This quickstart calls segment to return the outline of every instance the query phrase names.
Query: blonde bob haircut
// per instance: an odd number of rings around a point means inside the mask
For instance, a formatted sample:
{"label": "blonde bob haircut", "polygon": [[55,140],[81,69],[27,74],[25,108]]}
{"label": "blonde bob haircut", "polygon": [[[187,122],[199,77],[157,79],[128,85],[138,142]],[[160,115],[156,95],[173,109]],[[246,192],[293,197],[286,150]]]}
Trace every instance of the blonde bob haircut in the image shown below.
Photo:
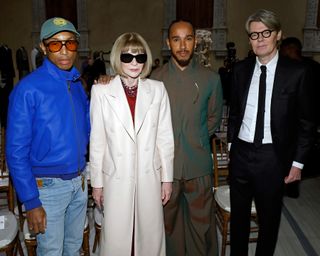
{"label": "blonde bob haircut", "polygon": [[119,36],[116,40],[112,48],[110,56],[110,63],[115,73],[125,77],[127,76],[123,71],[121,65],[120,54],[130,52],[134,54],[143,54],[143,53],[147,54],[147,60],[144,66],[140,75],[140,78],[146,78],[151,71],[152,67],[152,56],[151,51],[147,43],[142,36],[137,33],[133,32],[128,32],[130,33],[125,33]]}

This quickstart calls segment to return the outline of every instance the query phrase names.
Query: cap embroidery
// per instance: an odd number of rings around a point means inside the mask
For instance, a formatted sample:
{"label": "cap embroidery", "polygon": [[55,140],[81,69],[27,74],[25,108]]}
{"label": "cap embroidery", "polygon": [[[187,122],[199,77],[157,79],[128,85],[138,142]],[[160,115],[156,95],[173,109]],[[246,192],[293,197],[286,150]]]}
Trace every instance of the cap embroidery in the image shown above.
{"label": "cap embroidery", "polygon": [[53,21],[54,25],[59,26],[64,26],[68,23],[67,22],[65,19],[61,18],[55,18]]}

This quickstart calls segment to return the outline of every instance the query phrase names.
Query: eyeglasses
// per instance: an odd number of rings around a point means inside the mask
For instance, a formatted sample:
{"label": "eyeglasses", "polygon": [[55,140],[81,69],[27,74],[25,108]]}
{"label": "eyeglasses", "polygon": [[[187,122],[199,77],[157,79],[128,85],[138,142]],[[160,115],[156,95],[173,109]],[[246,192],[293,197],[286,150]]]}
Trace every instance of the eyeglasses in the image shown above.
{"label": "eyeglasses", "polygon": [[258,39],[260,34],[261,34],[263,38],[269,38],[274,30],[265,30],[261,32],[253,32],[247,35],[253,40],[257,40]]}
{"label": "eyeglasses", "polygon": [[54,53],[60,51],[63,46],[64,46],[68,49],[67,50],[75,52],[78,48],[78,44],[79,44],[77,40],[67,40],[65,41],[51,41],[46,44],[47,49],[48,48],[50,52]]}
{"label": "eyeglasses", "polygon": [[122,53],[120,56],[120,58],[121,62],[126,63],[131,63],[134,58],[135,58],[138,63],[141,64],[145,63],[147,60],[147,54],[144,53],[144,54],[133,55],[128,53]]}

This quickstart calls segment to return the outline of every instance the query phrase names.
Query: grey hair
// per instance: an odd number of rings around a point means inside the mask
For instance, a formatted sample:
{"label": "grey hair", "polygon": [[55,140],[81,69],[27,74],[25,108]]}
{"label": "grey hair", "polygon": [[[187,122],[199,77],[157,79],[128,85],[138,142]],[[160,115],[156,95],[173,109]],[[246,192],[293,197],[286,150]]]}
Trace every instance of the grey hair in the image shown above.
{"label": "grey hair", "polygon": [[146,78],[151,71],[152,67],[152,56],[151,51],[147,43],[142,36],[137,33],[133,32],[128,32],[130,33],[125,33],[119,36],[116,40],[112,48],[110,56],[110,63],[114,71],[118,74],[122,76],[126,76],[123,71],[121,65],[120,57],[121,53],[130,51],[133,53],[147,53],[147,60],[144,66],[140,75],[141,78]]}
{"label": "grey hair", "polygon": [[270,29],[275,31],[278,32],[281,30],[281,25],[279,20],[275,13],[271,11],[263,9],[261,9],[259,10],[248,17],[247,22],[246,20],[245,28],[248,34],[252,31],[250,31],[250,26],[251,22],[261,22],[267,27]]}

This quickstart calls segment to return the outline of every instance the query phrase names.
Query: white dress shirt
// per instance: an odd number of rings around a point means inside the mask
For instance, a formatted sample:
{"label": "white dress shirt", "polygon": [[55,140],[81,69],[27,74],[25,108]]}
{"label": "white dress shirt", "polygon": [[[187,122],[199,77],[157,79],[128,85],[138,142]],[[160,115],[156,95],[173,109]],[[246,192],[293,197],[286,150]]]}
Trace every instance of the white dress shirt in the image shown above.
{"label": "white dress shirt", "polygon": [[[238,136],[242,140],[253,144],[254,139],[256,122],[257,117],[258,105],[259,82],[261,71],[260,66],[262,65],[257,58],[255,67],[250,86],[244,115]],[[270,125],[270,121],[271,99],[275,74],[275,70],[277,65],[278,57],[278,52],[272,60],[271,60],[265,65],[267,69],[266,72],[266,87],[265,104],[264,127],[264,137],[262,142],[263,144],[272,143],[271,129]]]}

